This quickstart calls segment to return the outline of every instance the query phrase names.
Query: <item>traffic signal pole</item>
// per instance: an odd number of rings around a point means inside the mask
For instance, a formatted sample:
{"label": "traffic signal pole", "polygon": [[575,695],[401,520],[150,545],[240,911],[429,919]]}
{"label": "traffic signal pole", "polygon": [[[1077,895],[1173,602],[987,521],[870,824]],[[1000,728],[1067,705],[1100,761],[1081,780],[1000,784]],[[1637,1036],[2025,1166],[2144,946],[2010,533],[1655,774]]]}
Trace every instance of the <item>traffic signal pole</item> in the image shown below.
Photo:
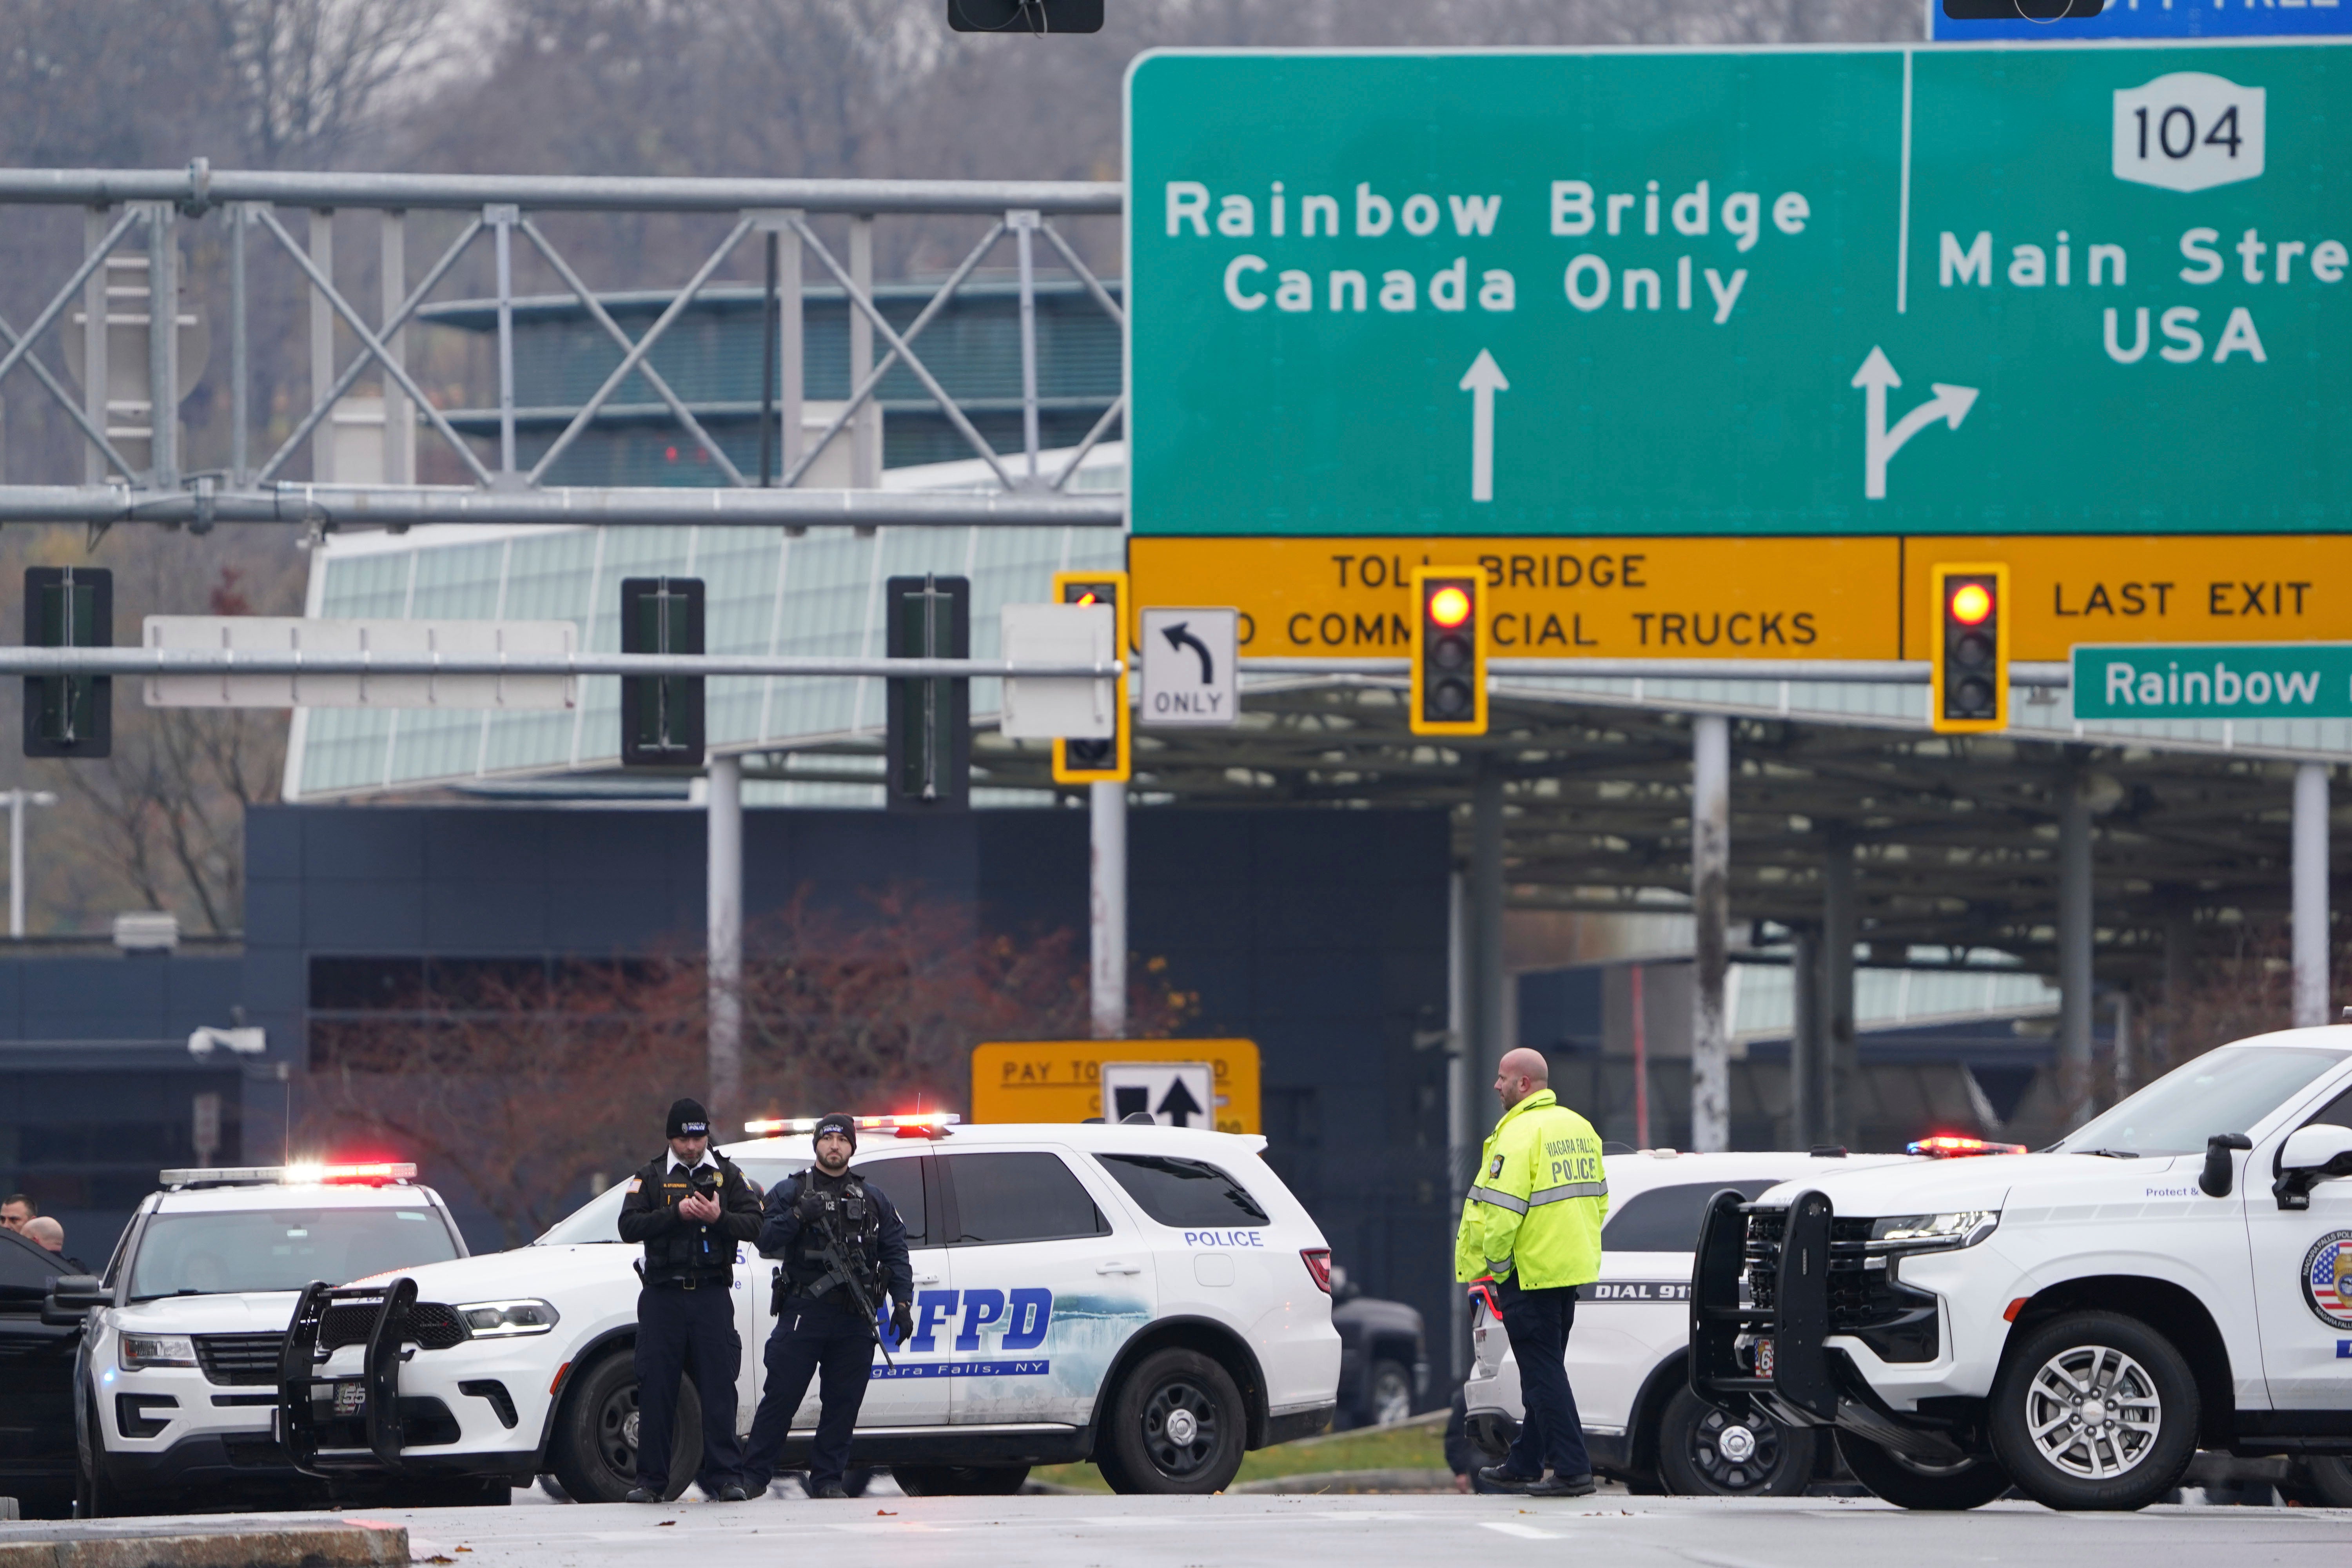
{"label": "traffic signal pole", "polygon": [[2073,774],[2061,780],[2057,945],[2058,974],[2061,993],[2058,1050],[2062,1112],[2070,1127],[2082,1124],[2091,1115],[2092,1013],[2094,918],[2092,873],[2091,812],[2084,778]]}
{"label": "traffic signal pole", "polygon": [[1728,1020],[1726,1015],[1727,963],[1729,809],[1728,721],[1723,714],[1702,714],[1693,720],[1694,758],[1690,810],[1695,936],[1695,974],[1692,1051],[1692,1149],[1698,1153],[1728,1150]]}
{"label": "traffic signal pole", "polygon": [[1126,784],[1122,782],[1095,782],[1088,786],[1090,816],[1090,978],[1092,1029],[1096,1038],[1124,1038],[1127,1032],[1127,918],[1128,909]]}
{"label": "traffic signal pole", "polygon": [[706,779],[708,862],[707,944],[709,1113],[714,1126],[741,1115],[742,853],[741,761],[735,755],[712,756]]}
{"label": "traffic signal pole", "polygon": [[2323,763],[2298,763],[2294,784],[2292,883],[2293,1021],[2297,1027],[2329,1024],[2329,889],[2328,769]]}

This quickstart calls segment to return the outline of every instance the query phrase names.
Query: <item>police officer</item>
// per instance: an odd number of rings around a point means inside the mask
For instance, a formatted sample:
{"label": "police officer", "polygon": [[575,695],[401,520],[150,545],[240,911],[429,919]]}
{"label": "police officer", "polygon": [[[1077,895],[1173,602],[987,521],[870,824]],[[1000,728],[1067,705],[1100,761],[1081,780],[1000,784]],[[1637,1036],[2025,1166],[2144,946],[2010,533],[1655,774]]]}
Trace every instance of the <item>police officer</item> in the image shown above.
{"label": "police officer", "polygon": [[709,1146],[709,1122],[700,1103],[681,1098],[671,1105],[667,1120],[667,1150],[632,1177],[617,1222],[622,1240],[644,1245],[634,1363],[638,1378],[637,1486],[625,1495],[628,1502],[660,1502],[666,1499],[681,1373],[691,1374],[701,1401],[704,1448],[698,1480],[706,1497],[723,1501],[745,1500],[735,1423],[740,1349],[732,1300],[732,1268],[738,1243],[754,1238],[760,1225],[760,1196],[738,1167]]}
{"label": "police officer", "polygon": [[1548,1062],[1538,1052],[1518,1047],[1503,1056],[1494,1088],[1505,1112],[1482,1149],[1480,1164],[1465,1203],[1455,1254],[1458,1282],[1491,1277],[1520,1376],[1526,1415],[1519,1434],[1502,1464],[1480,1469],[1479,1479],[1496,1489],[1541,1497],[1579,1497],[1594,1491],[1591,1463],[1564,1364],[1565,1346],[1573,1321],[1577,1287],[1598,1279],[1607,1201],[1600,1141],[1588,1121],[1558,1103],[1548,1085]]}
{"label": "police officer", "polygon": [[761,1255],[779,1259],[775,1328],[767,1344],[765,1388],[752,1425],[743,1466],[746,1483],[763,1490],[774,1474],[793,1416],[814,1374],[820,1371],[821,1410],[808,1464],[808,1492],[812,1498],[841,1498],[852,1433],[870,1377],[879,1327],[874,1314],[886,1291],[895,1304],[891,1322],[893,1345],[911,1334],[911,1270],[902,1218],[887,1194],[847,1169],[856,1151],[856,1123],[848,1114],[832,1113],[818,1120],[813,1139],[816,1165],[776,1184],[768,1196],[758,1240]]}

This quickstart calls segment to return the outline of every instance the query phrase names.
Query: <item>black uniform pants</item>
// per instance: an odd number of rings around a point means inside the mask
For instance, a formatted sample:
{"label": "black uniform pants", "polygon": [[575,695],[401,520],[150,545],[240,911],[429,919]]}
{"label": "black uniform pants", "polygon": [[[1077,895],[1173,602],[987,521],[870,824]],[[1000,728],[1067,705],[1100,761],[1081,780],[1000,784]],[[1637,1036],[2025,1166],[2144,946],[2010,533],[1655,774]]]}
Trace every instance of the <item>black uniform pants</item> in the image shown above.
{"label": "black uniform pants", "polygon": [[810,1486],[841,1479],[846,1467],[854,1426],[871,1376],[876,1342],[875,1326],[856,1306],[795,1297],[788,1300],[765,1349],[766,1382],[751,1428],[743,1466],[746,1487],[761,1490],[772,1479],[795,1413],[814,1374],[820,1373],[821,1410],[808,1464]]}
{"label": "black uniform pants", "polygon": [[1590,1475],[1591,1466],[1564,1363],[1565,1348],[1573,1322],[1576,1296],[1574,1286],[1521,1291],[1507,1280],[1497,1292],[1505,1328],[1518,1368],[1524,1410],[1522,1427],[1505,1462],[1511,1474],[1530,1479],[1539,1477],[1548,1467],[1563,1479]]}
{"label": "black uniform pants", "polygon": [[657,1495],[667,1494],[681,1374],[692,1376],[701,1405],[703,1445],[697,1481],[709,1498],[740,1480],[742,1460],[735,1428],[740,1345],[734,1317],[735,1294],[724,1279],[702,1282],[694,1289],[661,1285],[640,1289],[634,1363],[639,1381],[638,1482]]}

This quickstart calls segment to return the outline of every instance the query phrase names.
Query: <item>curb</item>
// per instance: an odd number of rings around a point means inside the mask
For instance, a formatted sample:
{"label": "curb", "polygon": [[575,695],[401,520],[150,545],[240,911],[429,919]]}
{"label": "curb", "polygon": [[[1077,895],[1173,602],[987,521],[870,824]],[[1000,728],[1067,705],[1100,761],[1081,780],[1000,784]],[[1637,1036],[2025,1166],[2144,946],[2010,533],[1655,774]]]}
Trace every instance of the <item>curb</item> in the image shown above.
{"label": "curb", "polygon": [[0,1568],[407,1568],[410,1546],[405,1528],[328,1522],[265,1529],[243,1523],[215,1529],[175,1523],[166,1532],[152,1526],[125,1525],[110,1529],[106,1521],[0,1527]]}
{"label": "curb", "polygon": [[1227,1488],[1228,1494],[1272,1495],[1375,1493],[1379,1492],[1451,1493],[1455,1489],[1452,1473],[1443,1468],[1376,1468],[1303,1473],[1244,1483]]}

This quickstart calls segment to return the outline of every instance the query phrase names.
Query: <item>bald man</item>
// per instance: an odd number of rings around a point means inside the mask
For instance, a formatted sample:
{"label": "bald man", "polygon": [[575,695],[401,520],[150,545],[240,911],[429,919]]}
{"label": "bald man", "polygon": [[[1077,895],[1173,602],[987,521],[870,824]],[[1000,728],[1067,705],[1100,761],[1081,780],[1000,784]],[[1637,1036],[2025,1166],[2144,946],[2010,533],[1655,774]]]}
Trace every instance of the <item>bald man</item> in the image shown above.
{"label": "bald man", "polygon": [[1474,1184],[1465,1197],[1456,1248],[1457,1281],[1490,1280],[1517,1364],[1525,1409],[1520,1431],[1504,1463],[1479,1470],[1480,1479],[1496,1489],[1538,1497],[1583,1497],[1595,1489],[1591,1463],[1564,1364],[1565,1345],[1572,1326],[1577,1288],[1598,1279],[1607,1197],[1600,1140],[1589,1121],[1558,1103],[1548,1085],[1548,1062],[1538,1052],[1518,1047],[1502,1057],[1494,1087],[1504,1113],[1484,1145]]}

